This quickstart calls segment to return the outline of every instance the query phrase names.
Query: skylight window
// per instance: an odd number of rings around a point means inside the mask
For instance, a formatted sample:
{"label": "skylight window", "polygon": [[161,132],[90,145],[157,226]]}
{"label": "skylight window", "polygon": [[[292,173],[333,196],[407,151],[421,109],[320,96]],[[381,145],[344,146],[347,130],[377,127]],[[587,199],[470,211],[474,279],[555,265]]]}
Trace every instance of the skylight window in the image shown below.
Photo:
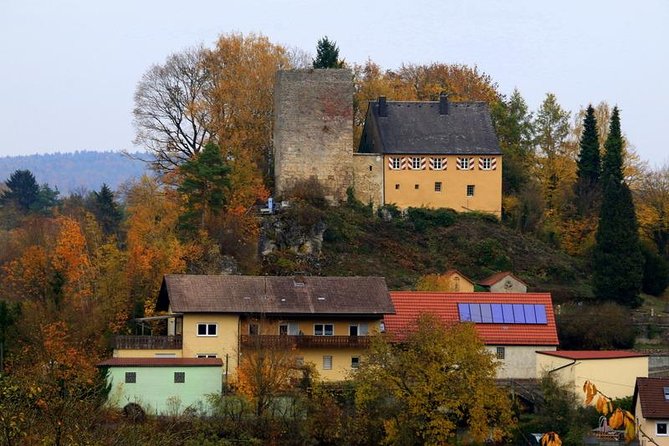
{"label": "skylight window", "polygon": [[544,304],[513,304],[491,303],[459,303],[458,307],[460,320],[481,323],[525,324],[547,324],[546,310]]}

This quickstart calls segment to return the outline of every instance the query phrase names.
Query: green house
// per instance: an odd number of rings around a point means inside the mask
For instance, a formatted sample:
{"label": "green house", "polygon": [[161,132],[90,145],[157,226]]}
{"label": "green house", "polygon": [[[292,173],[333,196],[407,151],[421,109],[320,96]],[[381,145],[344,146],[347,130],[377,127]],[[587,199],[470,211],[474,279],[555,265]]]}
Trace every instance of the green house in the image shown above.
{"label": "green house", "polygon": [[107,403],[114,407],[122,408],[130,403],[138,403],[148,414],[166,414],[175,415],[189,409],[207,412],[209,408],[207,401],[207,395],[220,393],[222,389],[222,360],[215,358],[112,358],[97,365],[108,370],[107,379],[111,387]]}

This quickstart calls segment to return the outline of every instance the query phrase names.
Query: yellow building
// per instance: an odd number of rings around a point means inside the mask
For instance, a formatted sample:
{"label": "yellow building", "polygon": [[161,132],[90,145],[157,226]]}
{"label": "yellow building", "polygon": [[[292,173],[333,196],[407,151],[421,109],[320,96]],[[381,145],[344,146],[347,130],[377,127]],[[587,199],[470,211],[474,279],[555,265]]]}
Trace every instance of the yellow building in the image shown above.
{"label": "yellow building", "polygon": [[662,446],[669,446],[669,378],[651,378],[641,377],[636,379],[636,384],[633,401],[634,412],[639,432],[638,438],[640,446],[644,446],[654,444]]}
{"label": "yellow building", "polygon": [[312,364],[322,380],[332,381],[345,379],[358,367],[362,355],[370,343],[368,335],[381,330],[383,316],[394,311],[384,279],[375,277],[287,277],[167,275],[164,279],[157,302],[157,311],[165,312],[164,316],[142,319],[146,324],[160,320],[167,328],[164,336],[141,335],[117,337],[113,356],[120,358],[139,357],[172,358],[218,358],[222,359],[224,382],[233,377],[244,355],[261,349],[284,352],[292,357],[296,365]]}
{"label": "yellow building", "polygon": [[648,377],[648,355],[627,351],[562,351],[537,351],[537,376],[548,374],[556,378],[559,382],[567,385],[579,396],[583,395],[582,387],[586,379],[590,381],[603,393],[611,398],[621,398],[633,395],[637,377]]}
{"label": "yellow building", "polygon": [[[502,155],[487,104],[482,102],[449,102],[446,95],[442,94],[439,101],[416,102],[400,101],[387,101],[385,97],[370,102],[357,155],[376,155],[355,158],[354,164],[365,164],[356,168],[356,192],[361,200],[381,201],[373,204],[394,204],[401,208],[414,207],[451,208],[457,211],[479,211],[501,216],[502,180]],[[380,183],[381,195],[375,194],[373,190],[376,183]]]}

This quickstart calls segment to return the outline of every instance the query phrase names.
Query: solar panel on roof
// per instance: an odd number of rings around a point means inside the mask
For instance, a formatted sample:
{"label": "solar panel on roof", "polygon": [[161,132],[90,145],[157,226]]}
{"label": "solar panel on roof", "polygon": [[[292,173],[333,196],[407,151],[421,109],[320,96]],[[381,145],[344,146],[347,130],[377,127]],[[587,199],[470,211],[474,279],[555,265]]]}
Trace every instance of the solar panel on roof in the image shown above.
{"label": "solar panel on roof", "polygon": [[458,303],[458,308],[460,321],[466,321],[478,323],[529,324],[547,324],[546,307],[542,304],[511,304],[489,303]]}

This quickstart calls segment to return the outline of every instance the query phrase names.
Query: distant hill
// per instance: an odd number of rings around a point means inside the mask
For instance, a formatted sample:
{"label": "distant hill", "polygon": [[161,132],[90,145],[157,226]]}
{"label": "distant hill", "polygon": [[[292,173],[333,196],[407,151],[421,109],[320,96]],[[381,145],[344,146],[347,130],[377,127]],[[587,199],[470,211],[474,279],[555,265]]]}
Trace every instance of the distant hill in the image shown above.
{"label": "distant hill", "polygon": [[[63,197],[75,191],[86,191],[99,190],[104,182],[115,191],[119,185],[131,179],[141,177],[144,173],[148,173],[146,163],[129,157],[119,152],[78,151],[73,153],[62,153],[35,155],[0,157],[0,182],[6,181],[13,172],[19,169],[28,169],[34,174],[39,185],[46,183],[51,187],[57,187]],[[133,156],[146,159],[147,155],[137,151]]]}

